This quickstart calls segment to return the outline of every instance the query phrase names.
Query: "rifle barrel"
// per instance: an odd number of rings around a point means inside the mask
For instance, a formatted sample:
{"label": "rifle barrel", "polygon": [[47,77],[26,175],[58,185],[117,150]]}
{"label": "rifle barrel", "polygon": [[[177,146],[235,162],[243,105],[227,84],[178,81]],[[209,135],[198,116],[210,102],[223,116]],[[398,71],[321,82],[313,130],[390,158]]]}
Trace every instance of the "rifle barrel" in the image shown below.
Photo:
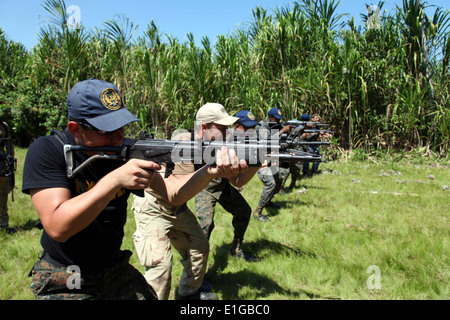
{"label": "rifle barrel", "polygon": [[334,131],[325,130],[315,129],[307,129],[302,131],[305,133],[327,133],[334,134]]}
{"label": "rifle barrel", "polygon": [[293,141],[295,142],[291,142],[291,144],[298,145],[328,145],[332,143],[329,141]]}

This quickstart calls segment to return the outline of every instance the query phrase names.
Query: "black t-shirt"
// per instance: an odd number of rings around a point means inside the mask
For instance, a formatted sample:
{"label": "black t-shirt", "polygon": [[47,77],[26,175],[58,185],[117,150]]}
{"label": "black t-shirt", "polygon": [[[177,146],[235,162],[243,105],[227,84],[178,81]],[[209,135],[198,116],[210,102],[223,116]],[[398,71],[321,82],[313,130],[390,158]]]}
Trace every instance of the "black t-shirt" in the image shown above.
{"label": "black t-shirt", "polygon": [[[127,208],[127,200],[130,192],[125,189],[121,189],[92,223],[77,234],[73,236],[65,242],[59,242],[51,238],[44,229],[41,239],[41,244],[44,249],[54,260],[67,265],[76,265],[85,270],[93,270],[105,267],[115,262],[118,257],[124,234],[123,228],[126,222]],[[71,190],[72,198],[92,188],[103,176],[122,165],[123,161],[104,159],[96,160],[71,179],[67,178],[66,163],[63,150],[63,144],[54,136],[47,136],[39,138],[31,144],[27,153],[24,166],[22,192],[29,194],[31,188],[66,188]],[[83,152],[75,152],[75,165],[88,158]],[[70,144],[76,145],[74,138],[66,128],[64,133],[69,140]]]}

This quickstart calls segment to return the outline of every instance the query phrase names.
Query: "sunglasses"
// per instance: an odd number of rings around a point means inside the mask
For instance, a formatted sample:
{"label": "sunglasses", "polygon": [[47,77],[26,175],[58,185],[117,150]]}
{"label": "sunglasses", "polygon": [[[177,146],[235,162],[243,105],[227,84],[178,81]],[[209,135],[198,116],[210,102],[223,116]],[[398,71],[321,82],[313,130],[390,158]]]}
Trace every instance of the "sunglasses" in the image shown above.
{"label": "sunglasses", "polygon": [[76,123],[84,128],[91,130],[96,131],[96,133],[102,136],[109,135],[117,131],[118,130],[122,130],[123,128],[124,127],[115,130],[113,131],[106,131],[100,130],[85,122],[77,121],[76,122]]}

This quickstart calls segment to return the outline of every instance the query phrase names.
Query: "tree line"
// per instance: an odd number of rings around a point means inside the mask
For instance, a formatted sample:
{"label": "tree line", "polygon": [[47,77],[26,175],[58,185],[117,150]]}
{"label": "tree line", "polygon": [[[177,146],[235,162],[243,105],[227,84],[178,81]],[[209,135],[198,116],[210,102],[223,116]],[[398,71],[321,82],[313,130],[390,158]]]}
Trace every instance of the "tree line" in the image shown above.
{"label": "tree line", "polygon": [[[352,16],[337,13],[339,0],[304,0],[270,10],[260,7],[254,7],[252,20],[232,33],[218,36],[213,42],[207,37],[201,38],[200,45],[196,44],[193,34],[188,33],[184,42],[159,30],[155,21],[149,21],[142,36],[135,36],[138,27],[124,15],[117,15],[90,31],[81,25],[74,29],[68,23],[69,18],[64,0],[46,0],[42,5],[49,17],[48,23],[40,27],[37,44],[30,50],[12,40],[0,29],[0,116],[11,125],[17,145],[27,147],[34,138],[46,134],[53,128],[64,128],[67,120],[66,96],[72,86],[83,79],[97,78],[112,82],[120,88],[126,107],[142,121],[130,129],[130,135],[143,128],[167,139],[176,128],[192,129],[197,109],[207,102],[220,102],[230,114],[245,109],[250,110],[262,121],[271,107],[279,107],[288,119],[300,118],[301,114],[318,112],[325,123],[329,123],[335,132],[335,144],[347,150],[363,148],[367,151],[394,149],[401,150],[424,147],[446,157],[450,141],[450,51],[449,10],[431,6],[421,0],[405,0],[390,13],[383,9],[384,2],[368,7],[367,14],[361,14],[361,25],[356,25]],[[434,12],[430,17],[425,13],[427,8]]]}

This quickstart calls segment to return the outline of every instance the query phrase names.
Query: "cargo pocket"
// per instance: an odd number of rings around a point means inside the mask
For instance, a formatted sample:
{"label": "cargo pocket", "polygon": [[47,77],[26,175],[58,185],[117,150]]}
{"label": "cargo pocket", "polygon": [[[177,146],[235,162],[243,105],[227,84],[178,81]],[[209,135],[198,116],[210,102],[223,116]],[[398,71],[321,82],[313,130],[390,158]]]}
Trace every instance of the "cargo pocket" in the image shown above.
{"label": "cargo pocket", "polygon": [[149,230],[150,237],[148,237],[138,230],[133,234],[133,239],[138,257],[141,264],[146,267],[153,267],[164,261],[164,259],[170,256],[170,242],[166,234],[161,234],[156,227],[155,229]]}
{"label": "cargo pocket", "polygon": [[145,267],[151,267],[152,265],[152,256],[151,243],[150,239],[144,236],[137,230],[133,235],[133,240],[138,258],[141,264]]}

